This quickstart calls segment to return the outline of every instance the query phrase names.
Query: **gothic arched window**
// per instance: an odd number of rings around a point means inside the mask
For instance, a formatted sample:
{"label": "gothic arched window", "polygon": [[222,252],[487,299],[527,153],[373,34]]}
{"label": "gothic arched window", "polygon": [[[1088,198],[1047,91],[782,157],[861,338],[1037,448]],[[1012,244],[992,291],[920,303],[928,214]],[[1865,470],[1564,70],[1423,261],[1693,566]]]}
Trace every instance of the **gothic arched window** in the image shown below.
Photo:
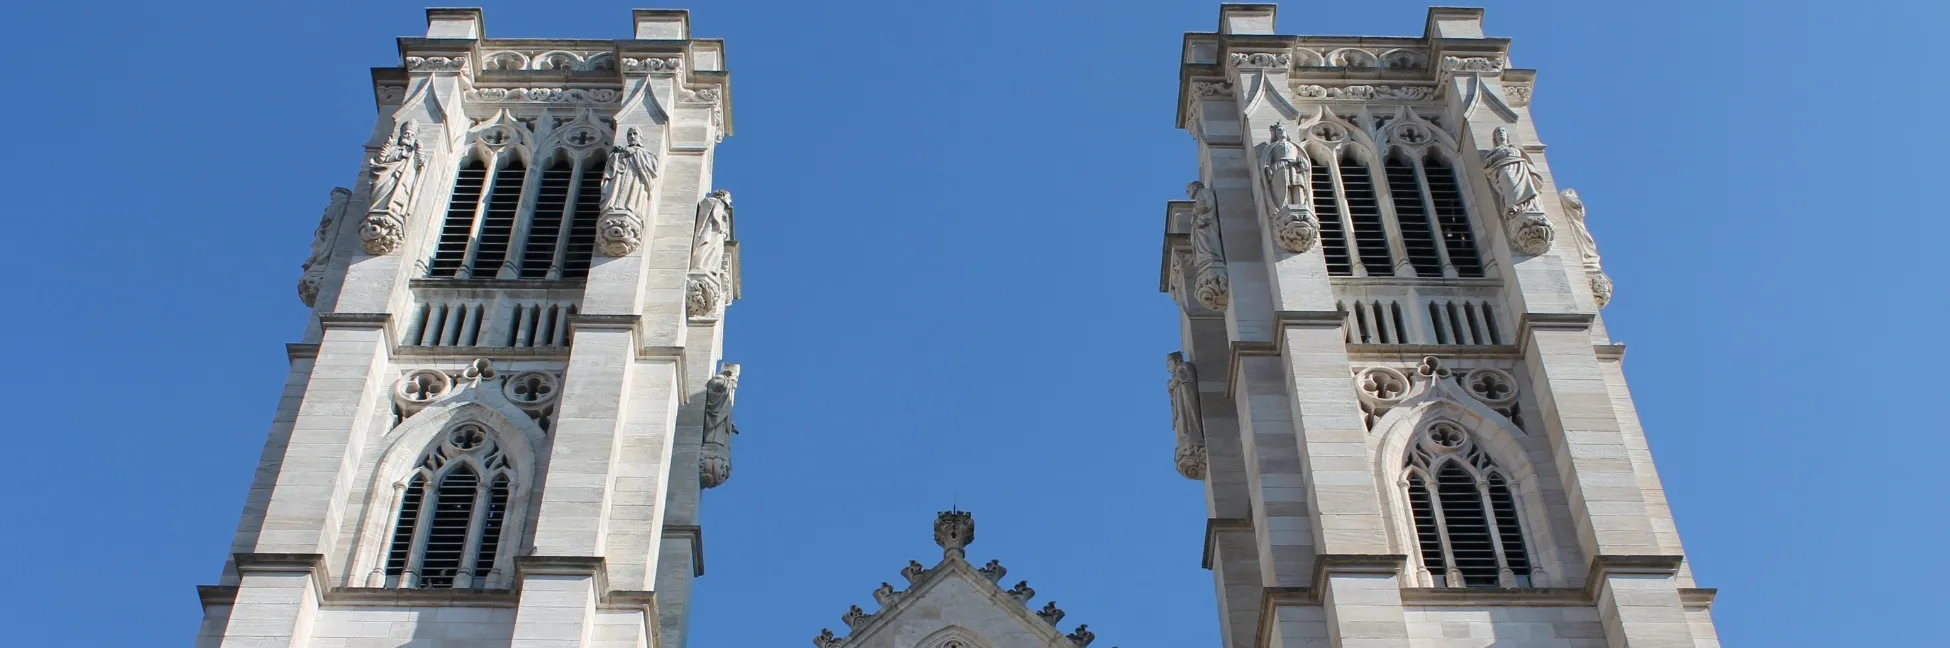
{"label": "gothic arched window", "polygon": [[523,279],[585,278],[593,256],[596,221],[599,217],[604,159],[601,155],[579,157],[561,150],[539,174],[539,188],[526,223],[519,277]]}
{"label": "gothic arched window", "polygon": [[554,280],[586,278],[593,259],[606,159],[601,143],[606,139],[605,128],[587,115],[575,122],[558,124],[542,138],[546,146],[538,150],[530,147],[531,125],[511,120],[478,130],[473,136],[479,145],[459,167],[428,272],[429,278]]}
{"label": "gothic arched window", "polygon": [[489,430],[476,422],[457,425],[421,457],[402,493],[385,564],[386,587],[443,589],[482,587],[494,576],[515,475]]}
{"label": "gothic arched window", "polygon": [[462,278],[496,278],[507,262],[517,217],[521,206],[526,166],[518,155],[505,151],[486,160],[475,155],[459,172],[430,268],[430,276]]}
{"label": "gothic arched window", "polygon": [[[1447,139],[1426,122],[1376,117],[1378,125],[1395,121],[1380,144],[1349,135],[1335,122],[1322,122],[1309,131],[1310,141],[1336,152],[1316,157],[1311,173],[1312,199],[1320,225],[1321,246],[1330,276],[1409,276],[1421,278],[1474,278],[1484,276],[1484,267],[1476,247],[1458,177],[1446,154]],[[1384,154],[1374,155],[1377,145]]]}
{"label": "gothic arched window", "polygon": [[1429,425],[1409,444],[1402,483],[1413,519],[1423,580],[1437,587],[1530,587],[1531,564],[1509,479],[1461,426],[1451,421],[1438,421]]}

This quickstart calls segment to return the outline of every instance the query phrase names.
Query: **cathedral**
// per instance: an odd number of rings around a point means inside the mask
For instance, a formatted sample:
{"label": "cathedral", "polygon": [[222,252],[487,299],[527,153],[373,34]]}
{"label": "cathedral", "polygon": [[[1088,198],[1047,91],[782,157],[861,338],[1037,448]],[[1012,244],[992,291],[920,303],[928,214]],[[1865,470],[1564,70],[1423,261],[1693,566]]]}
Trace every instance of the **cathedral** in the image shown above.
{"label": "cathedral", "polygon": [[[1576,191],[1556,184],[1528,109],[1536,72],[1512,64],[1508,39],[1485,36],[1481,9],[1430,8],[1421,37],[1282,36],[1273,4],[1223,4],[1215,28],[1183,37],[1176,124],[1198,143],[1184,199],[1165,202],[1158,289],[1176,303],[1182,344],[1164,363],[1173,469],[1205,492],[1203,566],[1211,572],[1222,648],[1717,648],[1710,589],[1695,584],[1622,371],[1624,348],[1609,338],[1600,313],[1614,295]],[[628,40],[489,39],[479,9],[428,9],[425,36],[399,39],[400,64],[372,71],[377,118],[353,186],[330,189],[296,289],[308,317],[225,565],[201,595],[200,648],[683,648],[693,579],[702,574],[701,494],[731,476],[739,365],[724,361],[723,322],[740,295],[740,257],[729,180],[713,177],[714,151],[734,131],[724,41],[694,36],[687,11],[635,10]],[[1088,648],[1095,634],[993,561],[971,561],[975,515],[950,509],[934,519],[937,563],[912,562],[831,628],[806,628],[816,648]]]}

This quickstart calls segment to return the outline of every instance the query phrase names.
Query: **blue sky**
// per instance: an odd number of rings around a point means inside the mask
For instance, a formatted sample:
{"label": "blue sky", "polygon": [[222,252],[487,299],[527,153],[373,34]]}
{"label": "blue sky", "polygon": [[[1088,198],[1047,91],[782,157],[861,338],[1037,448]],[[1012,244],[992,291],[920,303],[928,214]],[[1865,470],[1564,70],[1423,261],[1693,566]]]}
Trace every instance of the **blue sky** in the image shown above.
{"label": "blue sky", "polygon": [[[693,647],[800,646],[912,558],[932,561],[931,516],[954,503],[975,512],[980,530],[970,558],[996,558],[1097,633],[1099,646],[1218,647],[1210,574],[1198,567],[1204,517],[1199,486],[1174,474],[1161,355],[1178,347],[1172,305],[1156,289],[1161,207],[1195,174],[1192,139],[1172,126],[1180,34],[1214,28],[1217,2],[694,2],[695,34],[727,39],[738,131],[720,147],[718,181],[737,194],[746,288],[730,314],[727,359],[744,364],[734,478],[705,497],[706,576],[697,582]],[[1604,318],[1629,349],[1627,372],[1700,583],[1722,589],[1715,615],[1726,646],[1928,645],[1943,607],[1946,425],[1935,410],[1950,403],[1936,344],[1950,318],[1942,277],[1950,233],[1944,202],[1946,93],[1938,48],[1950,11],[1936,2],[1488,2],[1487,32],[1513,38],[1515,64],[1540,70],[1533,110],[1560,184],[1580,189],[1619,293]],[[200,620],[194,585],[215,582],[287,368],[281,344],[297,339],[307,314],[292,290],[328,187],[350,183],[374,118],[367,68],[398,64],[392,38],[423,31],[421,5],[389,2],[69,2],[0,8],[11,154],[0,158],[6,315],[9,470],[0,473],[0,625],[16,646],[186,645]],[[485,7],[489,36],[615,38],[630,34],[626,2],[496,2]],[[1285,2],[1281,33],[1420,35],[1423,3]]]}

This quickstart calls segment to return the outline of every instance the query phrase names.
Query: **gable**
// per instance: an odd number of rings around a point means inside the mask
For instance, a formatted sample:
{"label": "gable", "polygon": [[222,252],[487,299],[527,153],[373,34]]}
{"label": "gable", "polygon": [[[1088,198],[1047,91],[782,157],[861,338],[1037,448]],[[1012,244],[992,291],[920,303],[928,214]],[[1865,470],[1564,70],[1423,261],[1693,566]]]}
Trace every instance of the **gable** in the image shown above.
{"label": "gable", "polygon": [[932,569],[915,588],[900,594],[847,640],[846,648],[945,648],[958,640],[964,648],[1074,648],[1051,624],[1035,616],[1026,605],[957,560],[948,560]]}

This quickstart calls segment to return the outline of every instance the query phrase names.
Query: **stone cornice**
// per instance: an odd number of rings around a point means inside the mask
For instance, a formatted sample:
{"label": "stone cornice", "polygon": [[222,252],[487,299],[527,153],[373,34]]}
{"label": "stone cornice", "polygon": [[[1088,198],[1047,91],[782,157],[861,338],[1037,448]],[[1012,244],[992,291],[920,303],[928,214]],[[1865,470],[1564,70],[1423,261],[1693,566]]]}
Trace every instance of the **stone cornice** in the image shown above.
{"label": "stone cornice", "polygon": [[673,537],[687,537],[691,543],[694,577],[702,577],[705,573],[701,526],[693,525],[666,525],[662,528],[665,539]]}
{"label": "stone cornice", "polygon": [[[1287,53],[1290,64],[1285,71],[1291,81],[1330,86],[1342,81],[1358,81],[1365,85],[1428,85],[1439,82],[1450,72],[1444,72],[1441,63],[1445,57],[1486,58],[1499,62],[1498,72],[1508,72],[1506,62],[1511,40],[1504,38],[1434,38],[1432,30],[1419,37],[1319,36],[1186,32],[1181,43],[1180,83],[1175,124],[1180,128],[1188,128],[1189,106],[1194,81],[1231,80],[1227,64],[1233,53]],[[1343,65],[1342,52],[1362,61],[1358,64]]]}
{"label": "stone cornice", "polygon": [[287,351],[287,357],[289,361],[294,363],[300,360],[311,360],[316,358],[319,351],[320,345],[316,343],[289,343],[286,345]]}
{"label": "stone cornice", "polygon": [[[234,561],[240,575],[255,573],[310,573],[315,594],[321,602],[336,605],[404,607],[447,607],[456,606],[513,608],[517,606],[522,581],[529,575],[591,576],[601,597],[598,603],[607,608],[642,609],[654,616],[655,608],[653,591],[608,590],[606,561],[601,557],[563,556],[524,556],[516,558],[516,578],[512,588],[488,590],[348,587],[325,587],[331,577],[323,555],[316,554],[237,553]],[[207,612],[212,607],[233,605],[239,590],[237,585],[198,585],[199,600]]]}
{"label": "stone cornice", "polygon": [[1225,532],[1251,532],[1253,528],[1250,519],[1240,518],[1208,518],[1204,538],[1204,545],[1202,553],[1201,567],[1208,570],[1212,570],[1215,559],[1218,534]]}

